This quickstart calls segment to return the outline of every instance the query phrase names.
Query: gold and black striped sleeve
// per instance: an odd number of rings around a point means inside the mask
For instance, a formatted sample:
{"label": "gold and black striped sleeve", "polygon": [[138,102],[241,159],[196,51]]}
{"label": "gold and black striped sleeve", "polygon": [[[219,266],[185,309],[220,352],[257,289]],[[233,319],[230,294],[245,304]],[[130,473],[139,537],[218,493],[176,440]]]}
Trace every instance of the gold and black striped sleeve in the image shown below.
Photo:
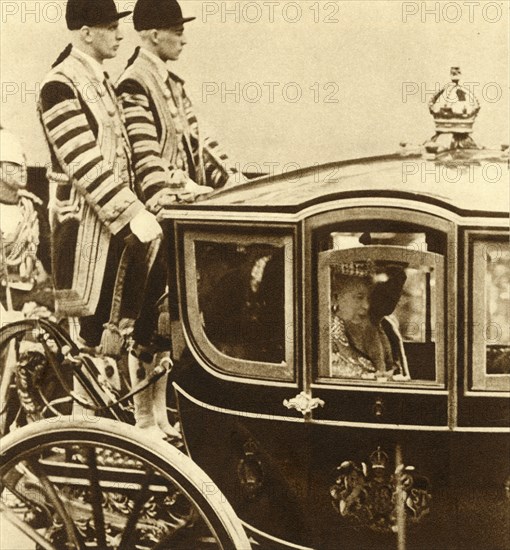
{"label": "gold and black striped sleeve", "polygon": [[121,181],[118,171],[115,171],[115,160],[108,160],[103,157],[98,141],[98,128],[97,123],[85,103],[80,100],[73,88],[62,82],[49,82],[42,87],[40,97],[40,117],[53,153],[70,182],[91,206],[111,233],[115,234],[125,227],[144,206],[131,189],[128,181]]}
{"label": "gold and black striped sleeve", "polygon": [[126,118],[126,126],[131,146],[133,163],[136,177],[141,187],[144,199],[148,203],[155,202],[156,195],[163,193],[177,194],[182,188],[182,181],[173,182],[172,168],[169,164],[169,160],[162,158],[160,139],[161,130],[154,105],[150,103],[151,99],[141,84],[131,79],[126,79],[119,84],[117,90]]}

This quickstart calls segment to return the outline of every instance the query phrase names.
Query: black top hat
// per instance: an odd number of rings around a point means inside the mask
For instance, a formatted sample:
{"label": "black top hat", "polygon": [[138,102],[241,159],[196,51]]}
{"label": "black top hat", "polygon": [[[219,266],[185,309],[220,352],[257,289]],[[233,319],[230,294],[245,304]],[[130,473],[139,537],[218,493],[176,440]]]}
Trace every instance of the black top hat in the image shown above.
{"label": "black top hat", "polygon": [[163,29],[177,26],[195,19],[195,17],[183,17],[181,8],[177,0],[138,0],[133,13],[134,28],[138,31],[152,29]]}
{"label": "black top hat", "polygon": [[66,21],[69,30],[77,30],[84,26],[91,26],[106,25],[130,14],[131,11],[118,12],[114,0],[68,0],[66,10]]}

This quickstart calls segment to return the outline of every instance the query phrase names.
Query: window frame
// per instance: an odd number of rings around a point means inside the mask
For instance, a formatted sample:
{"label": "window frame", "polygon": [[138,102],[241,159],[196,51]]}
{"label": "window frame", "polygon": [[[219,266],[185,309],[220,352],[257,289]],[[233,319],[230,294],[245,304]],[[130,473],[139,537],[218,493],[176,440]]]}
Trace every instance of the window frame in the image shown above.
{"label": "window frame", "polygon": [[[487,319],[486,272],[487,260],[483,258],[483,248],[496,244],[508,245],[508,234],[503,232],[488,233],[471,231],[467,235],[467,252],[465,262],[466,275],[469,281],[466,287],[468,294],[467,298],[469,306],[466,316],[466,321],[468,344],[468,350],[465,376],[467,393],[510,392],[510,374],[487,374],[487,343],[485,337]],[[482,319],[483,330],[479,330],[479,324],[474,319]]]}
{"label": "window frame", "polygon": [[[362,261],[369,258],[376,261],[402,262],[404,257],[409,268],[414,268],[425,265],[434,268],[435,274],[435,296],[436,334],[435,345],[436,377],[434,381],[425,380],[393,381],[386,381],[382,383],[372,379],[358,379],[337,377],[325,374],[326,369],[330,370],[331,356],[330,322],[331,302],[331,292],[319,292],[318,329],[319,338],[318,347],[318,372],[317,382],[337,385],[362,386],[375,386],[381,388],[393,387],[404,388],[425,388],[446,389],[446,371],[447,365],[445,360],[446,340],[445,312],[443,307],[446,287],[443,255],[434,252],[422,251],[410,251],[405,247],[390,245],[369,245],[352,248],[336,250],[332,249],[324,251],[318,253],[317,274],[317,284],[319,289],[324,288],[331,289],[331,267],[345,262]],[[361,252],[370,253],[361,257]]]}
{"label": "window frame", "polygon": [[[294,299],[294,267],[292,259],[294,258],[294,242],[293,235],[287,233],[280,235],[259,230],[255,232],[249,229],[241,227],[234,232],[225,232],[214,230],[185,230],[183,238],[186,307],[188,322],[193,342],[207,359],[210,367],[216,372],[247,379],[282,382],[295,382],[295,361],[294,320],[295,316]],[[285,295],[284,300],[285,308],[284,361],[278,364],[231,357],[218,350],[206,335],[202,322],[202,317],[199,306],[195,245],[196,241],[241,245],[264,244],[284,248],[284,275]]]}

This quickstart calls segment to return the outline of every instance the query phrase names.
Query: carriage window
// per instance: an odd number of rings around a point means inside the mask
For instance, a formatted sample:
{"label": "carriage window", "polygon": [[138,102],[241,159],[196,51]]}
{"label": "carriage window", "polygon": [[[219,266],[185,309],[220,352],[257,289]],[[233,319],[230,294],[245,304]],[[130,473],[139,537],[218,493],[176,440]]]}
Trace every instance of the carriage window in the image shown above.
{"label": "carriage window", "polygon": [[473,389],[502,390],[510,390],[510,246],[508,242],[483,241],[475,241],[472,251],[473,255],[473,316],[472,331],[473,353]]}
{"label": "carriage window", "polygon": [[332,237],[332,246],[319,254],[319,322],[320,326],[319,365],[319,376],[349,382],[415,384],[444,384],[443,256],[427,250],[424,235],[413,235],[415,246],[402,246],[411,234],[387,235],[381,233],[379,239],[372,237],[371,244],[360,245],[358,236],[335,233]]}
{"label": "carriage window", "polygon": [[[285,328],[291,325],[292,305],[292,264],[284,259],[291,257],[287,250],[291,244],[290,238],[220,235],[196,237],[186,240],[187,286],[191,301],[190,322],[209,355],[219,369],[240,374],[283,379],[289,378],[292,365],[290,359],[292,337]],[[191,246],[194,262],[190,258]]]}

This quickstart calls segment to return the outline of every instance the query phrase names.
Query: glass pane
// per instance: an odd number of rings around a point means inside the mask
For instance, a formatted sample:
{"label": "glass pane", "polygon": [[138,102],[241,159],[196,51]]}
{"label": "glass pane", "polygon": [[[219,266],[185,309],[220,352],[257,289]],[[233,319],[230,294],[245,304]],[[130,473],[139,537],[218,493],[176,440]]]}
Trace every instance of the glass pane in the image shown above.
{"label": "glass pane", "polygon": [[420,269],[409,268],[405,269],[406,280],[400,298],[394,310],[393,314],[398,320],[401,333],[405,342],[429,342],[435,340],[435,334],[437,326],[435,312],[436,314],[435,301],[430,298],[434,291],[435,283],[435,279],[428,269],[424,268]]}
{"label": "glass pane", "polygon": [[227,356],[240,359],[281,364],[285,359],[285,296],[284,247],[260,243],[246,245],[232,242],[215,242],[195,241],[196,264],[198,277],[198,298],[204,332],[211,343],[220,351]]}
{"label": "glass pane", "polygon": [[435,333],[438,328],[436,314],[435,270],[428,266],[405,267],[407,262],[379,261],[368,260],[347,263],[337,263],[330,266],[330,376],[363,380],[394,381],[436,381],[436,352]]}
{"label": "glass pane", "polygon": [[496,245],[487,244],[484,251],[486,255],[485,293],[486,299],[485,324],[486,356],[486,374],[510,374],[510,245],[500,243]]}

